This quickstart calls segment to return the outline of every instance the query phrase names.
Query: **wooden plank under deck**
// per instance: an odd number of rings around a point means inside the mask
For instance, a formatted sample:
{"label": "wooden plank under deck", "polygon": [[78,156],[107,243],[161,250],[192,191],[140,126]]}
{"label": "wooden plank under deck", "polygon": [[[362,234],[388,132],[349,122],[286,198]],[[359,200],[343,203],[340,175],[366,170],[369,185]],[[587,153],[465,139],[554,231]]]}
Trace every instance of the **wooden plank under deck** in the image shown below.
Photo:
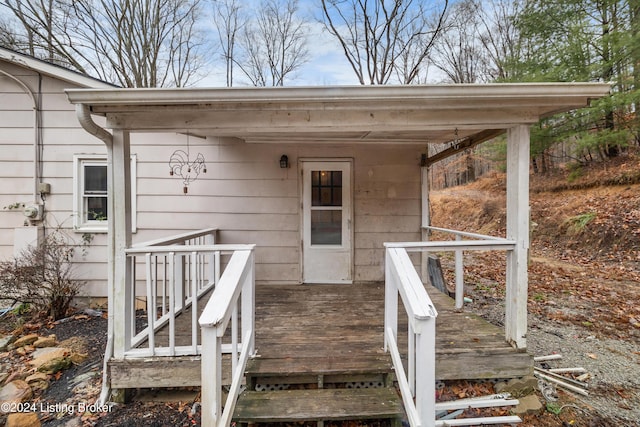
{"label": "wooden plank under deck", "polygon": [[[331,382],[350,377],[352,381],[368,381],[372,374],[383,374],[391,370],[390,360],[383,350],[384,283],[346,285],[265,285],[256,287],[256,349],[259,357],[250,360],[248,368],[256,377],[287,378],[292,382],[306,382],[305,376],[316,376],[319,372],[325,377],[319,381]],[[531,356],[524,352],[515,350],[505,341],[503,329],[490,324],[466,308],[464,312],[455,312],[453,300],[431,287],[427,290],[438,311],[436,339],[436,378],[441,380],[503,378],[518,377],[531,374],[533,364]],[[154,371],[154,361],[147,359],[147,363],[130,360],[123,362],[113,361],[111,365],[112,380],[121,388],[126,388],[127,377],[140,379],[141,375],[133,375],[138,364],[148,370]],[[184,370],[196,370],[190,375],[173,372],[154,385],[168,387],[173,377],[180,380],[178,385],[199,385],[199,362],[190,356],[190,361],[182,364]],[[191,333],[190,311],[176,319],[176,345],[188,345]],[[401,313],[399,331],[400,349],[406,351],[406,322]],[[168,327],[157,334],[156,342],[165,342]],[[126,366],[126,377],[118,372],[118,366]],[[167,363],[162,363],[159,370],[167,373]],[[138,382],[128,387],[146,387]]]}

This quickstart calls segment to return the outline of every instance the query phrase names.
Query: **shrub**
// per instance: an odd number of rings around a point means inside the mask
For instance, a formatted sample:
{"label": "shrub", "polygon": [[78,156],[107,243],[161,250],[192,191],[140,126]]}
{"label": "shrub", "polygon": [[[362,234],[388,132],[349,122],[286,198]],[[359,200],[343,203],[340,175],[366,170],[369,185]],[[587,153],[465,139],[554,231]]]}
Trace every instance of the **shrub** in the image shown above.
{"label": "shrub", "polygon": [[40,245],[32,247],[24,251],[13,260],[0,263],[0,298],[9,300],[14,303],[27,304],[40,313],[49,315],[55,320],[62,318],[66,315],[73,299],[79,292],[82,283],[74,279],[72,259],[74,252],[74,247],[58,230],[48,234]]}

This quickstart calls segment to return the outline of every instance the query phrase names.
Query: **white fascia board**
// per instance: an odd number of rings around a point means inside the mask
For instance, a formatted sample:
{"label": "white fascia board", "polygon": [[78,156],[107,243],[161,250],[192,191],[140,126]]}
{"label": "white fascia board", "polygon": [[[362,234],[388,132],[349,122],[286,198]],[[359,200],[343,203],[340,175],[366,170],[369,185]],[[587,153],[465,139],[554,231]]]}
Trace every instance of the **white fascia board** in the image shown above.
{"label": "white fascia board", "polygon": [[16,65],[71,83],[89,88],[112,89],[119,89],[119,87],[65,68],[36,58],[0,47],[0,59]]}
{"label": "white fascia board", "polygon": [[311,105],[321,103],[331,103],[344,104],[365,102],[375,109],[376,101],[383,105],[395,102],[422,101],[452,102],[458,104],[462,101],[478,101],[497,102],[509,100],[525,100],[530,99],[532,103],[543,105],[547,103],[557,104],[558,98],[577,101],[603,97],[610,93],[611,85],[606,83],[507,83],[503,84],[466,84],[379,86],[329,86],[307,87],[263,87],[259,88],[247,87],[225,88],[142,88],[120,89],[66,89],[69,100],[75,104],[79,103],[97,106],[122,105],[131,106],[154,105],[170,105],[244,103],[305,103]]}

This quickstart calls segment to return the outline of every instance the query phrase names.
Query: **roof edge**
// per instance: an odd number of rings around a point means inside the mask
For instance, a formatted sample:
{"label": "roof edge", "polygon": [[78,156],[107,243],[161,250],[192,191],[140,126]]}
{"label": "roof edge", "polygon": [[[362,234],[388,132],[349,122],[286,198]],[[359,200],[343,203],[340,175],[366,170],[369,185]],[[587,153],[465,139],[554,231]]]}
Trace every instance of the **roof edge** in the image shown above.
{"label": "roof edge", "polygon": [[71,103],[84,103],[94,105],[147,105],[162,104],[166,105],[243,102],[271,103],[278,102],[342,102],[383,100],[387,102],[425,99],[459,99],[536,98],[577,97],[590,99],[603,97],[610,93],[611,85],[607,83],[507,83],[473,84],[403,85],[365,86],[300,86],[278,87],[187,88],[67,89],[66,93]]}
{"label": "roof edge", "polygon": [[36,58],[32,56],[11,50],[6,48],[0,47],[0,60],[4,60],[15,65],[29,69],[67,82],[72,83],[92,89],[105,89],[107,90],[120,89],[120,87],[70,69]]}

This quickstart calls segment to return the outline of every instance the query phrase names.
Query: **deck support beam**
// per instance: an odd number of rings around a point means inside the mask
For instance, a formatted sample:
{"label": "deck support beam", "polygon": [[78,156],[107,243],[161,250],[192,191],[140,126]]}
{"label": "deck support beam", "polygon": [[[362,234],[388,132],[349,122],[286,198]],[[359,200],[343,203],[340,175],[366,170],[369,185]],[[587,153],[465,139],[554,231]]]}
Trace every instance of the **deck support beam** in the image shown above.
{"label": "deck support beam", "polygon": [[118,359],[123,359],[131,338],[133,317],[127,310],[134,310],[132,296],[134,283],[128,283],[131,273],[131,267],[127,261],[125,250],[131,246],[131,180],[130,139],[129,132],[125,130],[113,130],[113,145],[108,147],[108,166],[107,170],[108,188],[108,220],[109,244],[108,251],[110,271],[109,285],[113,293],[113,298],[109,303],[109,312],[113,314],[114,336],[114,351],[113,356]]}
{"label": "deck support beam", "polygon": [[507,135],[507,238],[516,242],[514,250],[507,252],[506,297],[506,313],[505,332],[506,340],[514,347],[520,349],[526,349],[528,281],[527,263],[529,246],[529,169],[530,147],[530,130],[528,125],[518,125],[508,130]]}

